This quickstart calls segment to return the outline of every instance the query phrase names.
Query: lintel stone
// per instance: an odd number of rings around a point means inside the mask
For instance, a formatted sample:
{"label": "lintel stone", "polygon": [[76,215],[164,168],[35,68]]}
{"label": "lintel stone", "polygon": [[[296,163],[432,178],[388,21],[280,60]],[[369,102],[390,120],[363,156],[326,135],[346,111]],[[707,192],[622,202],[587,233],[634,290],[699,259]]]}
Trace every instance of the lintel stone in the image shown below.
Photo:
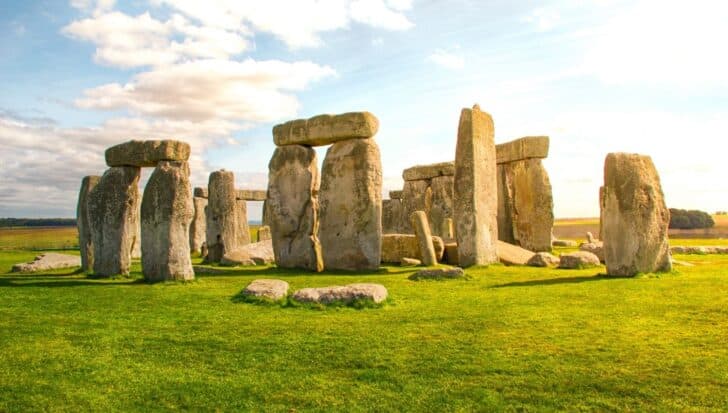
{"label": "lintel stone", "polygon": [[403,179],[406,181],[425,180],[441,176],[454,176],[455,168],[454,162],[444,162],[426,165],[419,165],[403,170]]}
{"label": "lintel stone", "polygon": [[337,115],[324,114],[307,119],[298,119],[274,126],[273,131],[274,143],[278,146],[292,145],[317,146],[322,146],[345,140],[361,138],[370,138],[377,133],[379,126],[379,121],[374,115],[368,112],[351,112]]}
{"label": "lintel stone", "polygon": [[109,148],[105,151],[105,157],[107,165],[112,167],[119,166],[156,167],[157,163],[161,161],[188,161],[191,150],[189,143],[175,140],[132,140]]}

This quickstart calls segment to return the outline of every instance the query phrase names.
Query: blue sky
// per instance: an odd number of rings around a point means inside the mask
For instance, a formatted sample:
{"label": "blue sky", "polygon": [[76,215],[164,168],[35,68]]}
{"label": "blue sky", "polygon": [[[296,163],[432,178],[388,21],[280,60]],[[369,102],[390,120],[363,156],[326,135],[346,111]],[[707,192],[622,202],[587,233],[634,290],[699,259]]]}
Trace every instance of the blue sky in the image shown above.
{"label": "blue sky", "polygon": [[[268,161],[274,149],[270,130],[275,123],[316,114],[368,110],[380,118],[379,144],[382,152],[385,191],[402,188],[401,171],[412,165],[453,160],[459,110],[477,103],[494,117],[497,143],[531,135],[551,136],[551,154],[545,162],[552,180],[556,217],[596,216],[605,155],[617,151],[651,154],[661,175],[667,201],[670,207],[728,210],[728,183],[724,167],[728,133],[728,55],[724,52],[728,31],[728,7],[722,1],[580,0],[535,1],[301,0],[297,1],[173,0],[73,0],[69,1],[4,1],[0,6],[0,206],[0,217],[74,216],[78,188],[83,175],[104,173],[103,151],[108,146],[134,138],[180,138],[193,144],[193,184],[205,186],[208,172],[222,167],[236,172],[237,187],[266,188]],[[251,219],[259,217],[259,206],[251,205]]]}

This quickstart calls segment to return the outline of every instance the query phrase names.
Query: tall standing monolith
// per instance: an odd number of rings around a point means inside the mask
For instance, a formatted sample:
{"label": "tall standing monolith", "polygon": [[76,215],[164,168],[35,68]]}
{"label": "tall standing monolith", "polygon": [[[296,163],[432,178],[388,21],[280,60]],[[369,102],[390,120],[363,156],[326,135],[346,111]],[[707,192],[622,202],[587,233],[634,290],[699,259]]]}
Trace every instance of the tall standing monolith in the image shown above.
{"label": "tall standing monolith", "polygon": [[92,239],[92,232],[90,226],[88,214],[88,198],[90,193],[97,185],[101,177],[97,176],[87,176],[82,179],[77,205],[77,224],[79,240],[79,245],[81,260],[81,271],[90,271],[93,269],[94,257],[94,251]]}
{"label": "tall standing monolith", "polygon": [[206,232],[206,240],[208,251],[206,262],[219,262],[226,253],[236,250],[241,244],[242,236],[241,231],[239,207],[236,201],[236,192],[233,171],[220,170],[210,173],[208,185],[208,198]]}

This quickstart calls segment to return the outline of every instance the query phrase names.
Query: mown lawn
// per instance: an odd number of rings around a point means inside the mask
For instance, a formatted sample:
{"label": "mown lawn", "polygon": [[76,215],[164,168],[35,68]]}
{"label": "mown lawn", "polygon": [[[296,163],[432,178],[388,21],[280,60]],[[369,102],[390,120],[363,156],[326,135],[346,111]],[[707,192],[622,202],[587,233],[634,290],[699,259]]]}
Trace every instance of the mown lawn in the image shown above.
{"label": "mown lawn", "polygon": [[[149,285],[139,281],[138,271],[130,279],[96,280],[67,271],[38,275],[5,274],[12,264],[32,258],[33,251],[1,251],[0,260],[0,326],[0,411],[153,411],[157,410],[292,411],[439,411],[548,410],[719,411],[728,407],[728,256],[676,256],[697,265],[679,268],[679,273],[628,279],[607,279],[596,275],[604,269],[572,271],[495,266],[470,270],[470,281],[414,282],[406,279],[412,271],[389,266],[376,274],[312,274],[268,268],[241,268],[224,275],[200,275],[194,283]],[[391,301],[382,308],[320,310],[239,303],[235,297],[252,279],[283,278],[294,288],[375,281],[388,287]]]}

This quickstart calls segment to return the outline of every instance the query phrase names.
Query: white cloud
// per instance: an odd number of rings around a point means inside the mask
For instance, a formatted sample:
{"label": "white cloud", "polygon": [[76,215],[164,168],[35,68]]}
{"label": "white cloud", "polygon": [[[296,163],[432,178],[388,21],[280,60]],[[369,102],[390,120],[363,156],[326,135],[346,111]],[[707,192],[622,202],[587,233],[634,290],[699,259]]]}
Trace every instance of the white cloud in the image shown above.
{"label": "white cloud", "polygon": [[299,106],[297,98],[289,92],[304,90],[310,83],[335,74],[334,70],[327,66],[322,66],[309,62],[256,61],[248,59],[242,62],[219,60],[201,60],[156,68],[136,75],[133,80],[123,85],[116,83],[103,85],[84,92],[84,97],[76,101],[77,106],[87,109],[116,110],[127,109],[134,114],[161,118],[199,122],[220,119],[232,121],[266,122],[295,116]]}
{"label": "white cloud", "polygon": [[463,69],[465,65],[464,58],[452,52],[450,52],[443,50],[439,49],[435,51],[435,52],[428,56],[427,60],[433,62],[438,65],[450,69]]}
{"label": "white cloud", "polygon": [[540,7],[531,11],[531,13],[521,19],[524,22],[532,24],[535,26],[536,30],[543,32],[553,30],[559,23],[561,18],[561,14],[556,8],[550,7]]}
{"label": "white cloud", "polygon": [[97,15],[110,10],[113,9],[116,2],[115,0],[71,0],[71,6],[75,8],[92,14]]}
{"label": "white cloud", "polygon": [[[350,5],[350,11],[352,19],[358,22],[366,24],[376,28],[381,28],[391,30],[407,30],[415,25],[404,15],[399,11],[391,9],[389,5],[382,0],[353,0]],[[404,5],[397,2],[394,2],[396,6],[401,7]]]}

